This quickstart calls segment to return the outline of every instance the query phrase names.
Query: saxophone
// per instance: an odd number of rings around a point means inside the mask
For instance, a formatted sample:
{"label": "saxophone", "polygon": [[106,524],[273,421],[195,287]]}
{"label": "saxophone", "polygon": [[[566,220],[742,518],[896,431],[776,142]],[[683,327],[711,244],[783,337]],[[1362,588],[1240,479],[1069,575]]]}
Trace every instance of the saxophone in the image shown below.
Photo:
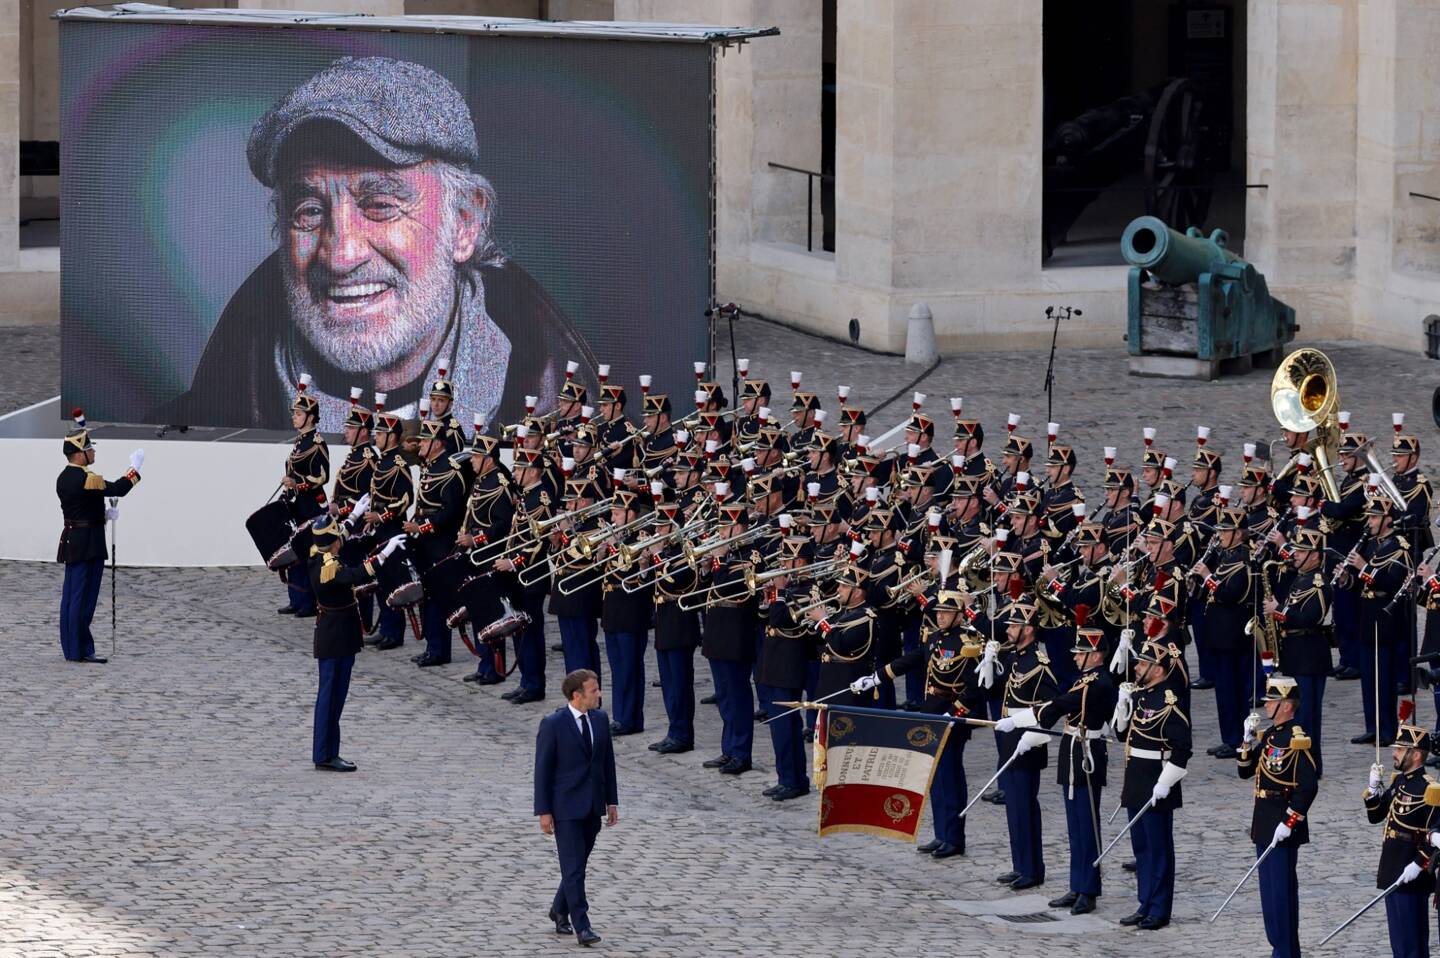
{"label": "saxophone", "polygon": [[1260,614],[1252,618],[1245,631],[1257,641],[1261,653],[1269,652],[1278,665],[1278,627],[1274,618],[1264,611],[1264,606],[1274,600],[1270,577],[1270,569],[1274,566],[1282,566],[1286,563],[1279,560],[1267,560],[1261,564],[1260,574],[1262,597],[1262,605]]}

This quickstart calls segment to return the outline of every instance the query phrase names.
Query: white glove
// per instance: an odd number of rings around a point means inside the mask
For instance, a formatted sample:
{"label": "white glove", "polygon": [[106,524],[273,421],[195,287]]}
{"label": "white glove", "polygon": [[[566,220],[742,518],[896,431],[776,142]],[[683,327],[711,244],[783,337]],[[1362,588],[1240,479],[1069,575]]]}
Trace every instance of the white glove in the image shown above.
{"label": "white glove", "polygon": [[1122,683],[1119,687],[1116,707],[1111,722],[1111,726],[1117,735],[1124,732],[1133,713],[1133,704],[1132,697],[1136,687],[1133,683]]}
{"label": "white glove", "polygon": [[1126,628],[1121,631],[1115,652],[1110,660],[1110,669],[1114,674],[1125,675],[1129,666],[1129,661],[1133,654],[1133,640],[1135,636],[1134,629]]}
{"label": "white glove", "polygon": [[855,694],[860,694],[874,689],[880,682],[878,674],[872,672],[872,674],[860,677],[851,683],[849,687],[851,692]]}
{"label": "white glove", "polygon": [[129,461],[131,469],[138,473],[141,471],[145,457],[144,449],[138,449],[131,453]]}
{"label": "white glove", "polygon": [[367,492],[354,502],[351,512],[352,517],[358,516],[363,517],[363,515],[369,511],[369,507],[371,500],[370,494]]}
{"label": "white glove", "polygon": [[105,510],[105,518],[109,521],[118,521],[119,511],[117,507],[107,507]]}
{"label": "white glove", "polygon": [[1243,746],[1248,749],[1252,745],[1258,740],[1260,717],[1258,714],[1252,713],[1247,716],[1244,722],[1243,731]]}
{"label": "white glove", "polygon": [[1178,784],[1180,780],[1184,778],[1188,770],[1166,761],[1163,765],[1156,784],[1152,792],[1152,799],[1158,802],[1168,797],[1174,785]]}
{"label": "white glove", "polygon": [[1275,829],[1272,843],[1277,845],[1290,837],[1292,833],[1292,829],[1282,821],[1278,823]]}
{"label": "white glove", "polygon": [[1429,842],[1432,847],[1440,848],[1440,832],[1432,831],[1429,835]]}
{"label": "white glove", "polygon": [[1000,718],[995,724],[994,728],[996,732],[1007,733],[1016,730],[1016,722],[1014,718],[1010,716]]}
{"label": "white glove", "polygon": [[1423,872],[1421,865],[1412,861],[1406,865],[1399,878],[1400,884],[1408,884],[1418,878]]}
{"label": "white glove", "polygon": [[1167,798],[1170,793],[1171,789],[1169,785],[1157,782],[1152,791],[1152,802],[1157,803]]}
{"label": "white glove", "polygon": [[402,544],[406,537],[402,534],[393,537],[386,542],[379,555],[379,561],[382,563]]}
{"label": "white glove", "polygon": [[986,642],[979,669],[980,676],[979,681],[981,686],[988,689],[993,686],[995,678],[998,673],[998,663],[999,643],[993,639]]}
{"label": "white glove", "polygon": [[1021,737],[1016,747],[1015,752],[1016,755],[1021,755],[1033,749],[1047,744],[1049,736],[1036,731],[1027,731]]}
{"label": "white glove", "polygon": [[1369,776],[1367,790],[1372,794],[1376,793],[1380,790],[1382,777],[1384,772],[1383,766],[1378,763],[1370,765]]}

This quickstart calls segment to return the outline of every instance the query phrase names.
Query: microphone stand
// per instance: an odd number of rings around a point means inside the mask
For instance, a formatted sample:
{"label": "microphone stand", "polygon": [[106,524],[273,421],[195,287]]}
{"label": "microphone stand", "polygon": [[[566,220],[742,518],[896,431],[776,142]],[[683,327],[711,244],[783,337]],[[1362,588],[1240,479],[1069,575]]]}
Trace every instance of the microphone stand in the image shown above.
{"label": "microphone stand", "polygon": [[739,392],[739,377],[737,365],[737,354],[734,327],[735,318],[739,314],[740,310],[736,303],[731,302],[723,305],[717,305],[705,311],[704,316],[713,322],[716,318],[727,320],[732,364],[732,387],[731,400],[738,410],[740,401]]}
{"label": "microphone stand", "polygon": [[1053,421],[1053,396],[1055,360],[1060,322],[1083,314],[1082,310],[1068,306],[1054,307],[1046,307],[1045,315],[1053,321],[1052,339],[1043,388],[1047,396],[1047,420]]}
{"label": "microphone stand", "polygon": [[[117,584],[118,556],[116,543],[117,539],[118,513],[116,518],[110,520],[111,592],[112,629],[111,634],[111,657],[115,657],[116,649],[117,617]],[[118,510],[118,497],[113,497],[108,500],[111,510]]]}

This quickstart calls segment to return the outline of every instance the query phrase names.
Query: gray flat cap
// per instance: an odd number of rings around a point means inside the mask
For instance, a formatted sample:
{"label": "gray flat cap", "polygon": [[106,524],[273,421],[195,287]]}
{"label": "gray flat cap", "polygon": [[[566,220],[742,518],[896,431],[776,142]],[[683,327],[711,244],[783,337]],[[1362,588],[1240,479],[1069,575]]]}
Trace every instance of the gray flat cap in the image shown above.
{"label": "gray flat cap", "polygon": [[342,125],[383,158],[401,167],[436,158],[473,170],[479,161],[475,130],[467,104],[455,86],[439,74],[416,63],[381,57],[341,57],[294,89],[255,123],[247,147],[247,159],[253,174],[264,185],[273,186],[278,172],[276,166],[284,141],[301,126],[312,121],[331,121]]}

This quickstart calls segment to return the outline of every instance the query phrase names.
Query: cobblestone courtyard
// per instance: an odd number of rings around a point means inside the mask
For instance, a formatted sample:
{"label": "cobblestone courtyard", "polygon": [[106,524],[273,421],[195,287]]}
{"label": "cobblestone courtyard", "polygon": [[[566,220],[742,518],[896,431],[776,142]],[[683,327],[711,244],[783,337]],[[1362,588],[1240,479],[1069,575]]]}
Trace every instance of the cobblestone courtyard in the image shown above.
{"label": "cobblestone courtyard", "polygon": [[[419,672],[402,650],[360,656],[345,720],[343,754],[361,766],[356,776],[316,774],[308,759],[315,675],[308,624],[274,615],[284,590],[261,569],[122,569],[119,579],[118,653],[107,667],[63,664],[55,635],[61,567],[51,564],[0,563],[0,583],[7,607],[0,646],[0,955],[543,955],[575,952],[575,941],[553,935],[544,915],[557,875],[554,849],[530,816],[532,747],[538,717],[558,705],[559,654],[551,654],[547,701],[519,707],[461,681],[467,661]],[[757,729],[755,772],[730,779],[698,767],[718,751],[719,716],[701,705],[696,752],[661,757],[643,747],[661,735],[663,707],[650,689],[646,734],[617,740],[622,823],[601,835],[591,869],[592,914],[606,955],[1256,955],[1268,953],[1252,884],[1213,926],[1205,921],[1249,864],[1249,784],[1236,779],[1233,762],[1196,757],[1177,819],[1177,921],[1162,932],[1130,932],[1115,923],[1134,908],[1134,879],[1109,859],[1099,912],[1080,919],[1013,921],[994,912],[1034,915],[1065,889],[1063,815],[1052,771],[1042,791],[1049,877],[1036,896],[1002,892],[992,878],[1009,867],[1003,810],[981,802],[971,813],[967,855],[940,862],[918,857],[910,846],[863,836],[815,837],[816,796],[777,806],[759,794],[771,782],[768,737]],[[1054,415],[1081,455],[1079,475],[1094,489],[1101,444],[1119,445],[1122,461],[1137,458],[1141,425],[1159,424],[1162,444],[1188,459],[1197,422],[1211,425],[1233,479],[1241,441],[1277,435],[1267,404],[1268,371],[1213,384],[1128,379],[1120,350],[1065,353],[1063,335]],[[1359,684],[1331,682],[1326,698],[1326,776],[1311,817],[1313,844],[1302,851],[1302,941],[1313,955],[1384,949],[1383,915],[1369,916],[1322,951],[1308,947],[1372,895],[1380,831],[1365,824],[1359,797],[1374,750],[1347,744],[1359,727]],[[862,406],[894,394],[919,372],[911,366],[760,325],[740,327],[740,352],[783,393],[793,367],[832,409],[835,383],[850,382]],[[1323,344],[1340,369],[1342,392],[1359,428],[1384,429],[1391,409],[1405,409],[1430,458],[1437,447],[1427,407],[1440,367],[1419,357],[1355,344]],[[998,439],[1008,410],[1022,412],[1028,436],[1044,439],[1043,353],[1010,353],[949,359],[920,385],[943,420],[949,395],[961,395]],[[54,395],[54,382],[12,358],[6,409]],[[965,756],[973,788],[994,768],[993,745],[978,735]],[[1196,693],[1197,746],[1217,743],[1213,695]],[[109,584],[95,622],[100,654],[110,650]],[[888,426],[908,407],[908,393],[878,419]],[[697,656],[699,692],[709,691],[708,671]],[[1435,715],[1426,693],[1419,712],[1428,723]]]}

